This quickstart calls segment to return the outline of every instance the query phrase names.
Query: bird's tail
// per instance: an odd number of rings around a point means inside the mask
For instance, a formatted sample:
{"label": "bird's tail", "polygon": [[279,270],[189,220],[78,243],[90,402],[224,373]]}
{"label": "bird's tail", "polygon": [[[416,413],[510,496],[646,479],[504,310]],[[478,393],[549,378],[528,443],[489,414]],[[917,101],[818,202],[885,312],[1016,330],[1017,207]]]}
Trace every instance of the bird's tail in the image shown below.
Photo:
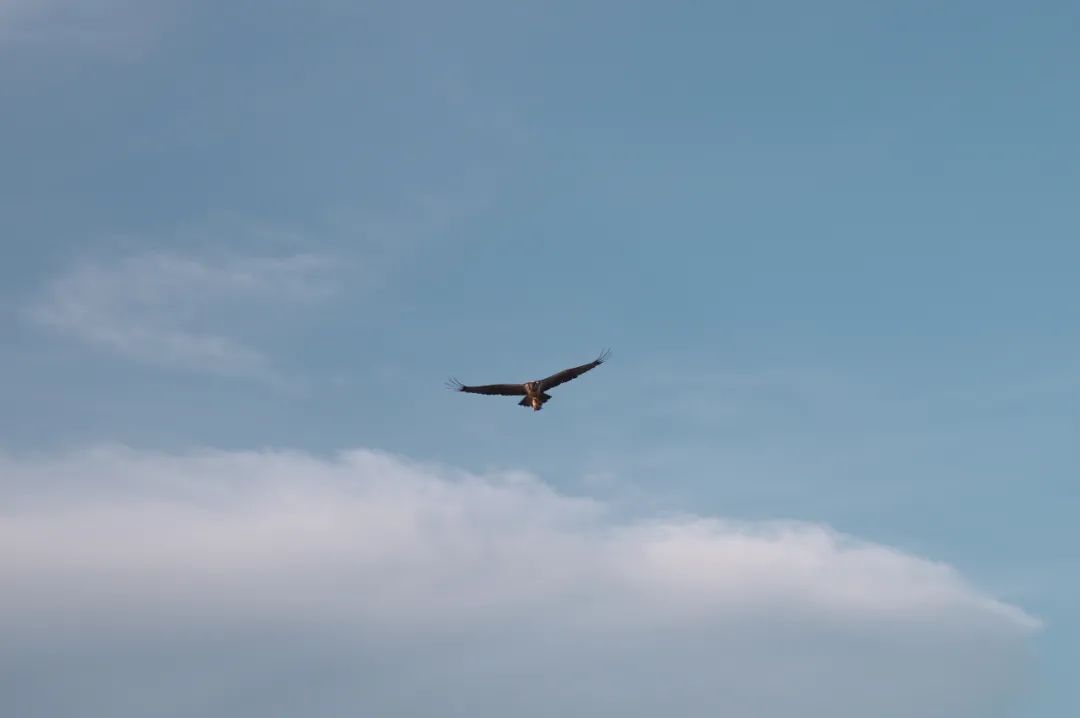
{"label": "bird's tail", "polygon": [[522,399],[519,403],[519,406],[528,407],[532,407],[534,410],[539,411],[544,403],[551,399],[553,397],[543,392],[540,396],[538,405],[534,406],[533,407],[531,399],[527,396]]}

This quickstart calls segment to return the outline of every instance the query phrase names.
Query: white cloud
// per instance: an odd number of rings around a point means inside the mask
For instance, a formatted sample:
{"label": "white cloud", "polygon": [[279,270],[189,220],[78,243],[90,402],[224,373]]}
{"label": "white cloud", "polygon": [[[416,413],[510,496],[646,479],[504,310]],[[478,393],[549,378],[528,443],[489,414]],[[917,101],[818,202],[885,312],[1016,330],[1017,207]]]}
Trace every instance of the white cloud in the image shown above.
{"label": "white cloud", "polygon": [[206,327],[223,323],[229,310],[245,304],[266,312],[286,304],[309,303],[324,298],[332,289],[325,276],[331,264],[326,258],[313,255],[212,259],[165,252],[154,252],[123,257],[111,262],[82,262],[52,281],[28,315],[40,325],[130,359],[160,366],[268,381],[280,381],[269,360],[258,350],[233,336]]}
{"label": "white cloud", "polygon": [[367,451],[352,451],[330,460],[283,452],[208,452],[168,455],[113,447],[56,458],[0,458],[0,572],[6,583],[0,606],[0,676],[0,707],[37,715],[223,715],[566,716],[890,717],[937,716],[964,718],[1005,715],[1025,663],[1027,639],[1038,621],[974,589],[948,567],[804,523],[749,524],[696,517],[619,520],[600,502],[561,495],[527,475],[478,476]]}
{"label": "white cloud", "polygon": [[0,4],[0,45],[75,49],[127,59],[131,59],[139,55],[154,36],[168,11],[169,3],[158,0],[3,0]]}

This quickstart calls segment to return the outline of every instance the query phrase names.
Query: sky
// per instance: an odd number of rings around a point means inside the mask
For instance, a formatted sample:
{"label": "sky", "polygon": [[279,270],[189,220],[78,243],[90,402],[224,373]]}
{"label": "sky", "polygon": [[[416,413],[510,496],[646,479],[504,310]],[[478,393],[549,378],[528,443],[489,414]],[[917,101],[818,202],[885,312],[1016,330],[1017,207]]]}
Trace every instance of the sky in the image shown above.
{"label": "sky", "polygon": [[[1074,2],[820,3],[461,2],[0,0],[0,497],[0,711],[6,715],[215,716],[623,716],[1055,718],[1078,711],[1072,668],[1080,661],[1080,410],[1078,228],[1080,9]],[[509,398],[455,394],[442,386],[449,375],[471,384],[526,381],[590,360],[608,346],[613,356],[532,413]]]}

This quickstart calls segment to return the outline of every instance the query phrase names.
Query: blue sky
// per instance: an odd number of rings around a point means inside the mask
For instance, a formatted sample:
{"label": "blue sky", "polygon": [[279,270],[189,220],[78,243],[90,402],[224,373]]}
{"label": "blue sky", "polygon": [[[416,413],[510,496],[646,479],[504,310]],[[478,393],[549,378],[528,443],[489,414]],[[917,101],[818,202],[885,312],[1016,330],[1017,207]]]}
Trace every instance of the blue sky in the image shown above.
{"label": "blue sky", "polygon": [[[294,470],[322,477],[342,449],[375,450],[476,475],[524,471],[561,496],[586,496],[627,518],[684,514],[744,522],[801,521],[952,567],[977,589],[1044,622],[1023,644],[1034,656],[1013,704],[971,709],[971,715],[1061,716],[1077,709],[1071,669],[1080,659],[1077,498],[1080,372],[1076,273],[1080,103],[1075,89],[1080,11],[1074,3],[773,3],[664,6],[632,2],[296,3],[16,0],[0,8],[0,243],[0,371],[5,376],[0,426],[9,494],[95,446],[123,446],[143,462],[172,466],[185,451],[300,452],[312,462]],[[556,393],[542,413],[524,412],[509,399],[454,395],[441,386],[448,374],[470,383],[521,381],[588,360],[609,345],[612,361]],[[85,458],[87,482],[121,505],[114,464]]]}

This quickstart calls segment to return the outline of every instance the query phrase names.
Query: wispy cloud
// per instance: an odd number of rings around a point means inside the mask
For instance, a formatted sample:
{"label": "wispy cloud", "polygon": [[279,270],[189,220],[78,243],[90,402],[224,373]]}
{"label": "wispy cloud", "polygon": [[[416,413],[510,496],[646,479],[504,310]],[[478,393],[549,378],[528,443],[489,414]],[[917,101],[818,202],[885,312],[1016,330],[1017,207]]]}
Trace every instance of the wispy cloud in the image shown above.
{"label": "wispy cloud", "polygon": [[[340,293],[345,286],[353,299],[380,290],[400,269],[450,233],[454,226],[492,203],[491,179],[481,173],[471,177],[453,192],[416,192],[395,211],[377,212],[368,208],[327,211],[301,228],[252,221],[234,216],[216,216],[198,226],[185,227],[139,242],[124,237],[111,247],[74,263],[50,279],[25,313],[37,325],[126,358],[158,366],[289,385],[270,360],[251,340],[242,338],[251,324],[268,324],[282,308],[310,306]],[[164,248],[144,250],[139,245]]]}
{"label": "wispy cloud", "polygon": [[6,0],[0,3],[0,46],[41,47],[51,49],[73,49],[129,59],[139,54],[154,36],[169,5],[165,0]]}
{"label": "wispy cloud", "polygon": [[[170,455],[112,447],[56,458],[0,458],[0,568],[7,586],[0,607],[0,667],[19,681],[20,714],[63,714],[71,708],[114,716],[140,715],[141,701],[181,694],[189,714],[247,716],[286,704],[306,715],[439,715],[504,716],[727,716],[745,718],[948,715],[963,718],[1002,716],[1023,672],[1027,638],[1040,624],[1021,610],[979,592],[946,566],[804,523],[746,523],[690,516],[621,521],[601,502],[562,496],[526,474],[480,476],[359,449],[329,460],[288,452],[204,452]],[[92,663],[66,660],[93,651]],[[169,655],[167,668],[152,657]]]}
{"label": "wispy cloud", "polygon": [[50,282],[40,298],[29,308],[28,317],[43,327],[126,358],[158,366],[266,381],[279,379],[272,363],[262,352],[234,336],[208,327],[227,324],[228,312],[244,307],[270,313],[284,305],[309,304],[325,298],[334,289],[327,276],[332,264],[325,256],[299,254],[276,257],[206,258],[167,252],[152,252],[121,257],[112,261],[97,260],[79,263]]}

